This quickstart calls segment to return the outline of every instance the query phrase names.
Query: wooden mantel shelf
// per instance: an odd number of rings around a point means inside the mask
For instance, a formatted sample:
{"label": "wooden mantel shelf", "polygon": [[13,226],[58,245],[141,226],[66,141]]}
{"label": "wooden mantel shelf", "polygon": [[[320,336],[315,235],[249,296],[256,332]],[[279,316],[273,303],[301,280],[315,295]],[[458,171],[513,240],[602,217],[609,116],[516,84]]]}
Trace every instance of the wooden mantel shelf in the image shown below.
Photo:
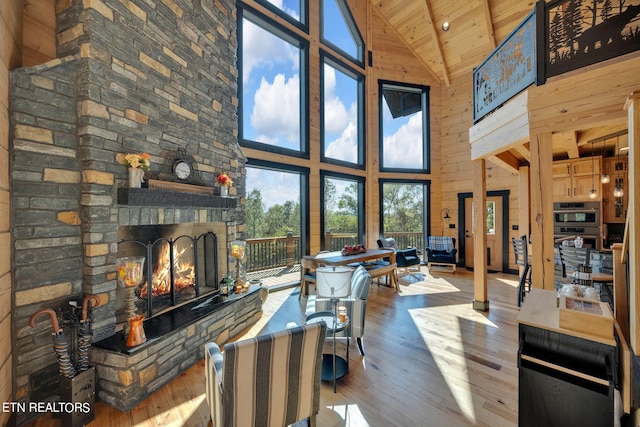
{"label": "wooden mantel shelf", "polygon": [[119,205],[132,206],[149,206],[162,207],[185,208],[195,207],[198,208],[210,208],[233,209],[237,208],[238,199],[234,197],[229,197],[212,195],[194,194],[181,192],[143,188],[118,188],[117,197],[117,201]]}

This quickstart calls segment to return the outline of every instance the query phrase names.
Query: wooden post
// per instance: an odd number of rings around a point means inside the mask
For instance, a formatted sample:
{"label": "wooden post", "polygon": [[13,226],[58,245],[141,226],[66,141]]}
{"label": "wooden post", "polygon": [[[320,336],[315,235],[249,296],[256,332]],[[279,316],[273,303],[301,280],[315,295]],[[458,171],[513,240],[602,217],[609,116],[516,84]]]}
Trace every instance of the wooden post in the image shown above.
{"label": "wooden post", "polygon": [[329,251],[331,251],[332,239],[332,235],[330,231],[326,231],[328,232],[325,232],[325,245],[324,250]]}
{"label": "wooden post", "polygon": [[[629,336],[629,315],[628,310],[627,287],[628,286],[626,272],[626,267],[622,259],[622,251],[623,245],[619,243],[616,243],[610,246],[613,252],[613,273],[614,279],[613,283],[614,311],[615,318],[623,335],[620,339],[625,339],[628,344]],[[604,283],[602,286],[606,286]]]}
{"label": "wooden post", "polygon": [[286,237],[286,258],[287,256],[286,263],[287,267],[291,268],[294,264],[295,263],[293,262],[298,260],[294,260],[295,246],[295,241],[293,237],[292,231],[288,231]]}
{"label": "wooden post", "polygon": [[487,245],[486,228],[486,161],[483,159],[473,161],[473,208],[474,256],[474,295],[473,308],[477,310],[484,311],[489,310],[488,291],[487,266],[487,258],[486,249]]}
{"label": "wooden post", "polygon": [[[519,168],[519,204],[518,227],[518,236],[527,236],[527,241],[529,241],[530,229],[530,170],[529,166],[523,166]],[[524,267],[520,266],[520,275]],[[514,251],[510,250],[511,254]],[[530,247],[529,252],[530,254]]]}
{"label": "wooden post", "polygon": [[640,301],[640,238],[638,234],[640,230],[640,197],[636,197],[636,192],[640,190],[636,182],[640,179],[640,91],[635,91],[628,98],[624,107],[628,114],[628,142],[629,146],[628,177],[628,186],[624,196],[629,198],[627,214],[627,229],[625,235],[629,237],[625,244],[628,250],[629,294],[630,318],[630,339],[631,349],[636,355],[640,354],[640,311],[639,307]]}
{"label": "wooden post", "polygon": [[554,239],[553,229],[554,225],[553,216],[553,193],[552,166],[553,156],[551,131],[531,137],[530,145],[531,151],[530,193],[531,199],[531,238],[532,286],[550,290],[554,290]]}

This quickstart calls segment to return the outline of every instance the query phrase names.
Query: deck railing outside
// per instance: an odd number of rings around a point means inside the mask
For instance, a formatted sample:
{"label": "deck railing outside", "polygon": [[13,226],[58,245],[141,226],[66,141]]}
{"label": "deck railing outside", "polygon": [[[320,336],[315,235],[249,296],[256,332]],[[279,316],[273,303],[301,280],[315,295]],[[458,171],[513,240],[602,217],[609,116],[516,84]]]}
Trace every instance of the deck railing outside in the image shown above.
{"label": "deck railing outside", "polygon": [[[300,262],[302,255],[300,244],[300,237],[289,233],[288,236],[250,239],[246,241],[247,272],[251,272],[288,267],[292,267]],[[401,248],[416,247],[420,253],[423,247],[423,236],[421,232],[399,232],[395,233],[386,233],[386,237],[393,237]],[[353,234],[338,234],[326,233],[325,238],[325,247],[332,251],[340,250],[346,245],[358,244],[357,236]]]}

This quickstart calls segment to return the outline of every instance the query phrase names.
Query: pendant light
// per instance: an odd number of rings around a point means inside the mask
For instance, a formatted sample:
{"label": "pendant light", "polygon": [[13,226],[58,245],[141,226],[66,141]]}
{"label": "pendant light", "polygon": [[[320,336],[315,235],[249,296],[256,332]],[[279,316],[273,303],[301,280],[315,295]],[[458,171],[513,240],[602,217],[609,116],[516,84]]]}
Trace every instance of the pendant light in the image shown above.
{"label": "pendant light", "polygon": [[616,144],[617,157],[616,168],[616,185],[614,189],[613,196],[617,198],[622,198],[624,195],[623,185],[621,180],[620,177],[620,171],[621,167],[620,162],[620,150],[617,143]]}
{"label": "pendant light", "polygon": [[592,140],[591,145],[591,160],[592,166],[591,164],[592,174],[592,188],[589,193],[589,197],[594,200],[597,196],[597,192],[595,188],[595,184],[594,163],[594,153],[593,151],[594,143]]}
{"label": "pendant light", "polygon": [[[610,181],[610,177],[606,172],[606,161],[603,165],[603,172],[601,176],[601,183],[604,184],[608,184]],[[606,139],[602,142],[604,142],[604,152],[606,156],[606,146],[607,142]]]}

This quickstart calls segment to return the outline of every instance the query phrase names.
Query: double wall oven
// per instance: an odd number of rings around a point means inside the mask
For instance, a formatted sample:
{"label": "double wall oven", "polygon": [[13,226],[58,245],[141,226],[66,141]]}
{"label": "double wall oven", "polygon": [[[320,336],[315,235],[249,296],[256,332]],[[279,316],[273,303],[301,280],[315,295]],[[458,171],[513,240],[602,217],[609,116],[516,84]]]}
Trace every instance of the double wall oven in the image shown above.
{"label": "double wall oven", "polygon": [[554,204],[554,238],[557,239],[574,237],[581,237],[584,242],[584,246],[593,248],[597,250],[600,249],[601,235],[600,202],[559,202]]}

